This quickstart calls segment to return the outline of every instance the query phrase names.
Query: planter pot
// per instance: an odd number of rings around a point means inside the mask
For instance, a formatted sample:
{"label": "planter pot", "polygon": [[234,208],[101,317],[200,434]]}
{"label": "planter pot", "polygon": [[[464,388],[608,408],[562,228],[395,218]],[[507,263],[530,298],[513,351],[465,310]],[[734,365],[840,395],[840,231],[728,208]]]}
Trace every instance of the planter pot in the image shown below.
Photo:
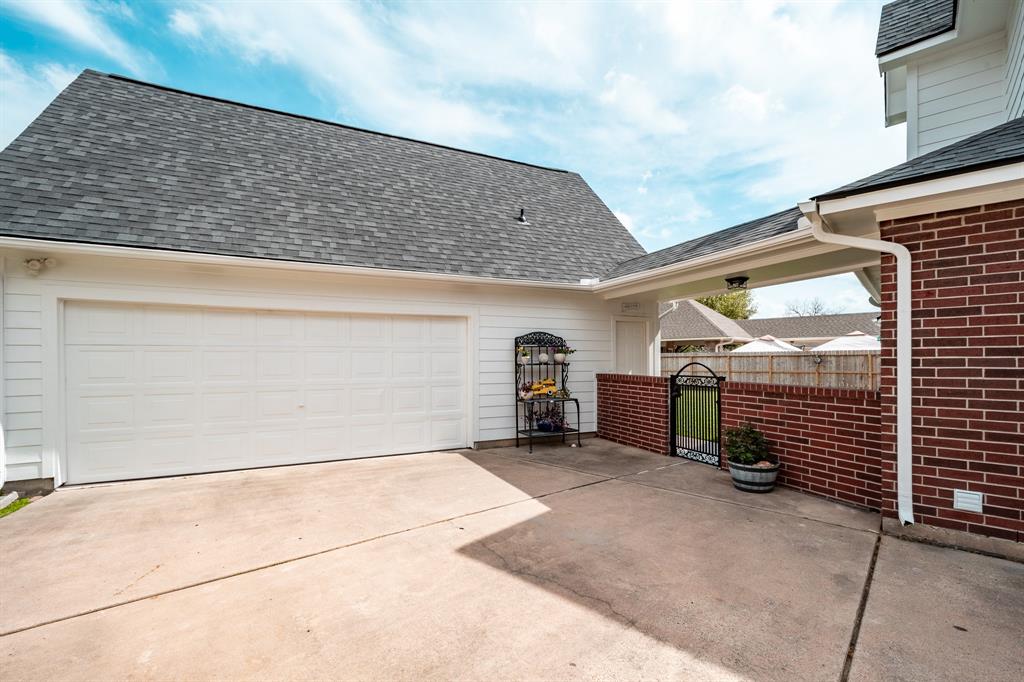
{"label": "planter pot", "polygon": [[549,357],[547,353],[540,353],[538,358],[539,362],[543,363],[547,363],[549,361]]}
{"label": "planter pot", "polygon": [[531,358],[529,357],[531,356],[519,356],[519,362],[524,365],[529,363]]}
{"label": "planter pot", "polygon": [[729,468],[735,488],[748,492],[763,493],[770,492],[774,487],[780,465],[776,464],[771,467],[759,467],[729,462]]}
{"label": "planter pot", "polygon": [[554,356],[554,360],[555,362],[560,364],[565,362],[566,356],[564,353],[555,353]]}

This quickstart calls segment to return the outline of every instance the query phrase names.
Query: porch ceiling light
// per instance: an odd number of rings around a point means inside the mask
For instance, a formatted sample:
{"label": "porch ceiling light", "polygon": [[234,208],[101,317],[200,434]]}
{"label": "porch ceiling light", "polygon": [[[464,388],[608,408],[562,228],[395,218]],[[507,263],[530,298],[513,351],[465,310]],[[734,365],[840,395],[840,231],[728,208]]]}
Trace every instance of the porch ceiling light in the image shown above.
{"label": "porch ceiling light", "polygon": [[738,276],[727,277],[725,280],[727,285],[727,290],[738,290],[747,289],[747,282],[749,281],[749,277],[740,275]]}

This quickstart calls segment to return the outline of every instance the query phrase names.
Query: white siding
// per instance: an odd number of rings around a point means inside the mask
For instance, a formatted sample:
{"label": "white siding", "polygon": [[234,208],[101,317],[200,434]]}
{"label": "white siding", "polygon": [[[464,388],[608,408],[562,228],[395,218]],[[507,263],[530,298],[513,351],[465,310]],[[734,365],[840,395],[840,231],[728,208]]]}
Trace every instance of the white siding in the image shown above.
{"label": "white siding", "polygon": [[922,61],[916,65],[916,88],[907,94],[916,99],[908,108],[908,116],[916,111],[915,125],[907,132],[913,136],[908,149],[911,156],[923,154],[1000,124],[1006,120],[1004,111],[1007,46],[1005,34],[1001,33],[974,42],[930,60]]}
{"label": "white siding", "polygon": [[3,334],[4,338],[3,366],[5,417],[3,421],[5,432],[7,474],[8,480],[14,480],[40,477],[42,458],[42,424],[41,297],[32,293],[19,293],[18,281],[8,274],[4,294]]}
{"label": "white siding", "polygon": [[[596,430],[595,372],[612,369],[612,309],[591,293],[502,286],[472,286],[260,270],[249,268],[197,266],[81,256],[60,256],[58,266],[34,279],[12,268],[7,269],[4,309],[5,430],[8,441],[8,472],[10,479],[50,478],[60,460],[64,428],[59,382],[60,300],[115,300],[188,305],[212,305],[244,308],[458,315],[469,318],[476,373],[473,441],[488,441],[514,437],[513,337],[539,328],[563,337],[578,351],[572,358],[569,386],[581,403],[583,431]],[[8,264],[20,262],[26,255],[9,252]]]}
{"label": "white siding", "polygon": [[1008,19],[1008,47],[1006,65],[1006,100],[1005,105],[1007,121],[1024,116],[1024,2],[1017,0],[1011,9]]}

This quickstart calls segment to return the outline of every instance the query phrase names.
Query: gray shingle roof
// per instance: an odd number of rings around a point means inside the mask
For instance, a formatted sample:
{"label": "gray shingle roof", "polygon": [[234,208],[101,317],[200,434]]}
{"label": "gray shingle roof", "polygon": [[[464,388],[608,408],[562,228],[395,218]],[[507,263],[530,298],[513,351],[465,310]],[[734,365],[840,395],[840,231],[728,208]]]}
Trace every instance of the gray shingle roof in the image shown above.
{"label": "gray shingle roof", "polygon": [[[86,70],[0,155],[0,235],[398,270],[565,282],[602,275],[617,263],[645,252],[579,175],[177,91]],[[526,208],[527,226],[517,222],[520,207]]]}
{"label": "gray shingle roof", "polygon": [[814,338],[837,337],[856,331],[860,331],[871,336],[878,336],[878,326],[874,319],[878,317],[878,312],[868,312],[864,313],[849,313],[826,315],[802,316],[743,320],[739,322],[752,338],[770,334],[777,338]]}
{"label": "gray shingle roof", "polygon": [[881,56],[951,30],[955,28],[956,12],[956,0],[896,0],[882,7],[875,54]]}
{"label": "gray shingle roof", "polygon": [[1008,122],[844,186],[815,197],[818,200],[834,199],[982,169],[1024,161],[1024,116]]}
{"label": "gray shingle roof", "polygon": [[676,308],[661,318],[661,336],[663,341],[731,338],[736,337],[745,338],[749,337],[748,333],[741,327],[741,323],[733,320],[694,300],[680,300]]}
{"label": "gray shingle roof", "polygon": [[797,220],[803,215],[798,208],[792,208],[734,226],[619,263],[606,274],[605,279],[613,278],[666,266],[762,240],[797,229]]}

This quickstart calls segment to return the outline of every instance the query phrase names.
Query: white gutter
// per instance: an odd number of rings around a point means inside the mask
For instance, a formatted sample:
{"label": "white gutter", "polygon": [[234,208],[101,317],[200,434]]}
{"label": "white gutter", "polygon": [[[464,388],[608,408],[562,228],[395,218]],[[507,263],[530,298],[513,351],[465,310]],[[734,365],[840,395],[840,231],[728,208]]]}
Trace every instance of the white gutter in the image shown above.
{"label": "white gutter", "polygon": [[899,519],[903,524],[913,524],[912,465],[912,335],[911,312],[911,254],[906,247],[893,242],[841,235],[826,230],[825,219],[819,214],[817,201],[800,202],[799,206],[805,217],[800,219],[800,223],[808,225],[814,238],[824,243],[835,244],[852,248],[891,254],[896,258],[896,418],[897,508]]}

